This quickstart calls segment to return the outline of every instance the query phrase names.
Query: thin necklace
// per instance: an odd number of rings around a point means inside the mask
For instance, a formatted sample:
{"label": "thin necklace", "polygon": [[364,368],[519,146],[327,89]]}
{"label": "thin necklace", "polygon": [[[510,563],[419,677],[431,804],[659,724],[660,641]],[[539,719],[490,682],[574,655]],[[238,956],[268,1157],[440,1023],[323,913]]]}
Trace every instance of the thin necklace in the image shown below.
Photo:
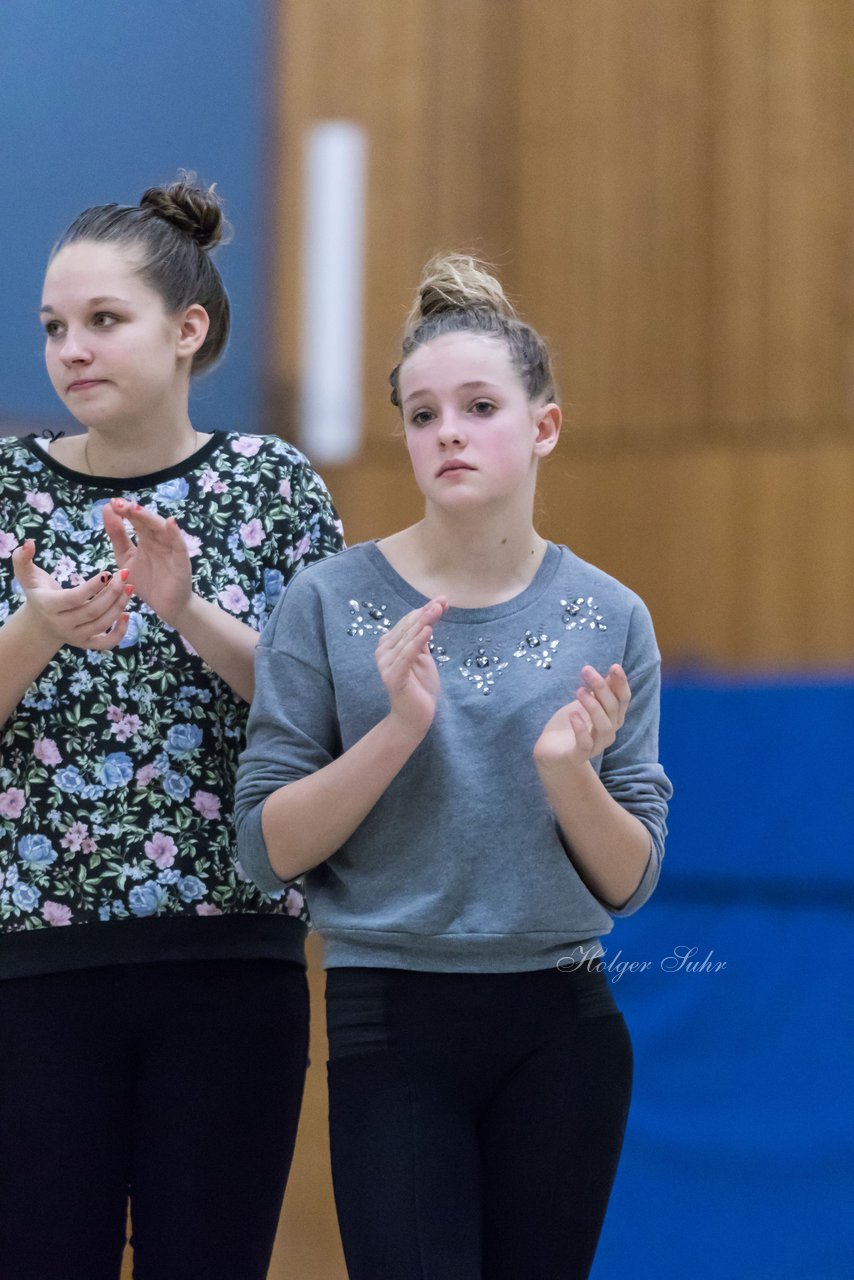
{"label": "thin necklace", "polygon": [[[89,453],[89,434],[87,433],[84,438],[84,458],[89,474],[95,477],[95,473],[90,460]],[[199,434],[195,428],[191,428],[193,433],[191,451],[183,458],[178,460],[178,462],[184,461],[191,456],[196,451],[198,435]]]}

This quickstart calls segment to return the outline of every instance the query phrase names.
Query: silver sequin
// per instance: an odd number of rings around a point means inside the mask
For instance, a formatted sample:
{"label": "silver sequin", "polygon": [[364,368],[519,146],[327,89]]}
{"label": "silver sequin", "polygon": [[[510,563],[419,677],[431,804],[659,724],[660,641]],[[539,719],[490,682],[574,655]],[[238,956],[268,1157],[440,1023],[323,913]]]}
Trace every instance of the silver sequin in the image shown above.
{"label": "silver sequin", "polygon": [[434,640],[430,639],[428,646],[429,650],[437,664],[440,665],[447,663],[450,659],[444,647],[436,644]]}

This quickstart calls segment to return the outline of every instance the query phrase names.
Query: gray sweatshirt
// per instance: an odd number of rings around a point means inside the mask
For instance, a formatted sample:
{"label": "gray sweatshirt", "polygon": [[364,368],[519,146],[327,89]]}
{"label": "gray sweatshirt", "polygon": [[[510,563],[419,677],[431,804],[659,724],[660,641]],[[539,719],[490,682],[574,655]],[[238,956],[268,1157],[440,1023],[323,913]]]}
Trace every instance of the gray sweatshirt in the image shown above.
{"label": "gray sweatshirt", "polygon": [[[612,928],[612,916],[631,914],[650,896],[659,876],[671,787],[658,761],[659,657],[649,613],[637,595],[564,547],[549,544],[538,573],[521,595],[487,608],[450,608],[434,628],[433,651],[443,684],[437,712],[428,734],[367,817],[336,853],[304,877],[313,923],[325,940],[328,966],[368,966],[440,971],[504,972],[550,968],[563,959],[602,953],[598,939]],[[306,568],[294,577],[262,634],[256,657],[256,690],[238,775],[235,803],[241,866],[263,892],[278,892],[285,886],[270,866],[261,826],[262,803],[276,789],[321,768],[350,747],[387,714],[389,704],[373,658],[378,637],[426,599],[396,573],[374,543],[365,543]],[[623,904],[605,905],[587,888],[573,865],[571,854],[546,799],[532,757],[533,746],[554,710],[573,700],[583,664],[605,672],[614,661],[624,666],[633,692],[627,715],[614,744],[592,763],[612,796],[643,823],[650,835],[649,861],[636,892]]]}

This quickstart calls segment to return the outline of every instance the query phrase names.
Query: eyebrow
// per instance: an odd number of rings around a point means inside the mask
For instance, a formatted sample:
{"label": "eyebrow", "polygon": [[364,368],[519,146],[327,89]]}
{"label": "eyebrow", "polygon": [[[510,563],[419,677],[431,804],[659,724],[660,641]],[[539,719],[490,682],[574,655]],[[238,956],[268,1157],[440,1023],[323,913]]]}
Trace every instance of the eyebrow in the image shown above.
{"label": "eyebrow", "polygon": [[[484,388],[495,390],[495,386],[486,381],[480,380],[475,380],[460,384],[457,390],[472,390]],[[412,400],[427,395],[431,394],[430,389],[419,389],[409,394],[402,403],[407,404]]]}
{"label": "eyebrow", "polygon": [[[92,306],[97,306],[106,303],[119,303],[126,306],[130,305],[128,301],[119,297],[110,295],[104,295],[91,298],[87,305]],[[55,314],[54,308],[48,305],[43,305],[40,309],[40,314],[45,313]]]}

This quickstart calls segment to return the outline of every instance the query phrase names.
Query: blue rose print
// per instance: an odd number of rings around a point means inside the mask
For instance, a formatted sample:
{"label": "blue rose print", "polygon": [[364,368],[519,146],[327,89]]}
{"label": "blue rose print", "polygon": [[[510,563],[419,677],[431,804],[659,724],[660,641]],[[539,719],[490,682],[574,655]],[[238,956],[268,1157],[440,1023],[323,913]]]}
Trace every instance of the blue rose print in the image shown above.
{"label": "blue rose print", "polygon": [[167,901],[167,892],[163,887],[154,881],[149,881],[141,885],[133,887],[130,891],[128,901],[132,913],[138,917],[145,917],[158,914]]}
{"label": "blue rose print", "polygon": [[67,767],[57,770],[53,778],[54,784],[61,790],[65,792],[72,793],[78,792],[84,787],[84,780],[79,770],[74,766],[67,766]]}
{"label": "blue rose print", "polygon": [[40,890],[24,882],[19,882],[12,891],[12,901],[21,911],[31,911],[38,905],[41,895]]}
{"label": "blue rose print", "polygon": [[188,496],[189,488],[187,481],[182,478],[177,478],[163,483],[157,486],[154,492],[157,499],[166,502],[174,502],[183,500]]}
{"label": "blue rose print", "polygon": [[201,744],[203,736],[202,731],[198,726],[186,723],[182,723],[174,726],[168,731],[165,749],[168,753],[178,756],[185,755],[195,750]]}
{"label": "blue rose print", "polygon": [[178,882],[179,895],[183,901],[188,903],[203,898],[206,891],[205,885],[197,877],[190,875],[181,878]]}
{"label": "blue rose print", "polygon": [[58,856],[56,851],[48,839],[42,835],[31,835],[22,837],[18,844],[18,853],[21,860],[32,866],[46,866],[54,862]]}
{"label": "blue rose print", "polygon": [[133,777],[134,768],[130,756],[122,752],[107,755],[99,768],[99,775],[104,786],[111,789],[126,786]]}
{"label": "blue rose print", "polygon": [[187,798],[192,788],[191,780],[186,776],[170,770],[163,778],[163,789],[170,798],[180,801]]}

